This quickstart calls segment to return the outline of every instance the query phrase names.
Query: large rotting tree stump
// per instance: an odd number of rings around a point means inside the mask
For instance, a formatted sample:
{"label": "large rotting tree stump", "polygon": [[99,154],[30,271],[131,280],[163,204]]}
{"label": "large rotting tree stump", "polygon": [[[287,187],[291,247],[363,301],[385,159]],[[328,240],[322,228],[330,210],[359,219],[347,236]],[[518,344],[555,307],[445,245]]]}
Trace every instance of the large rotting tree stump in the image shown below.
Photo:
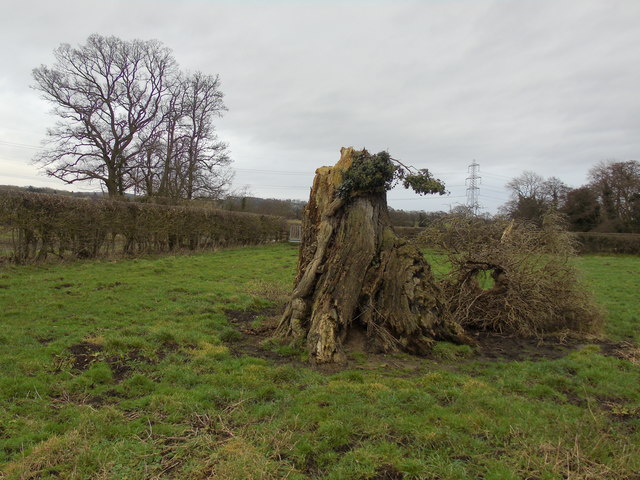
{"label": "large rotting tree stump", "polygon": [[464,333],[457,324],[448,323],[441,319],[438,290],[429,266],[419,249],[395,235],[389,218],[385,193],[397,179],[420,193],[444,193],[444,185],[425,170],[417,172],[403,165],[397,166],[385,151],[371,156],[366,150],[358,151],[351,148],[342,148],[340,161],[334,166],[317,169],[309,201],[304,212],[302,241],[294,290],[278,327],[276,334],[307,346],[312,361],[318,363],[341,362],[346,359],[343,347],[351,335],[366,335],[366,350],[382,352],[401,351],[419,354],[427,352],[435,338],[464,341]]}

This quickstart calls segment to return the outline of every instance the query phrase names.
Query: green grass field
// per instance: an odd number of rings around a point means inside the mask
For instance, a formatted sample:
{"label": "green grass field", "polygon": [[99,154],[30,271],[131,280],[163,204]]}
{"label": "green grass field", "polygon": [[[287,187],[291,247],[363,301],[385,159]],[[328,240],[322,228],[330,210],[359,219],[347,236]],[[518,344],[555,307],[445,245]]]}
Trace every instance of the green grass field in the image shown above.
{"label": "green grass field", "polygon": [[[187,256],[3,268],[0,274],[0,479],[308,479],[639,479],[640,471],[640,257],[582,257],[577,260],[588,284],[609,316],[603,337],[537,350],[489,358],[466,348],[439,342],[430,358],[352,354],[347,369],[315,369],[302,362],[302,353],[266,340],[260,333],[273,318],[292,285],[298,250],[285,244]],[[439,273],[445,268],[439,256],[431,257]]]}

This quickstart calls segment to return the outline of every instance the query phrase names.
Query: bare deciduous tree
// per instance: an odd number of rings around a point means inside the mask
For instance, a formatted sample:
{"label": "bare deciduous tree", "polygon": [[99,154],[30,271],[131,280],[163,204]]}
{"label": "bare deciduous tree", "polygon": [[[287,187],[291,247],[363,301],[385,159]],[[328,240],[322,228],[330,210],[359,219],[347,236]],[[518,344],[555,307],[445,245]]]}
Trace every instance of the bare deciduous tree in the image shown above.
{"label": "bare deciduous tree", "polygon": [[564,206],[568,193],[572,190],[563,181],[556,177],[549,177],[542,183],[542,190],[546,204],[553,210],[558,210]]}
{"label": "bare deciduous tree", "polygon": [[503,212],[512,218],[528,220],[540,223],[544,214],[550,210],[557,210],[563,206],[570,188],[556,177],[551,177],[545,180],[541,175],[531,171],[525,171],[519,176],[514,178],[505,185],[511,192],[511,198],[502,208]]}
{"label": "bare deciduous tree", "polygon": [[183,99],[181,127],[184,131],[185,147],[180,173],[185,198],[190,199],[199,194],[217,197],[229,180],[224,174],[229,171],[218,168],[228,165],[227,145],[223,142],[218,141],[213,122],[213,117],[219,117],[226,108],[223,102],[223,96],[219,88],[219,80],[217,76],[205,75],[198,72],[183,80]]}
{"label": "bare deciduous tree", "polygon": [[44,98],[54,105],[54,112],[60,119],[48,132],[48,148],[36,159],[45,166],[47,174],[69,183],[88,180],[101,182],[110,196],[122,195],[131,185],[132,160],[147,145],[139,138],[152,138],[151,132],[157,131],[164,122],[163,107],[177,65],[170,50],[157,41],[124,41],[118,38],[90,35],[86,44],[77,48],[64,44],[55,50],[56,63],[51,67],[44,66],[34,69],[35,88],[43,93]]}
{"label": "bare deciduous tree", "polygon": [[622,162],[600,162],[588,172],[591,186],[598,197],[601,204],[603,214],[608,222],[617,224],[616,229],[624,231],[640,231],[640,162],[631,160]]}
{"label": "bare deciduous tree", "polygon": [[137,171],[137,185],[145,195],[164,197],[172,199],[191,199],[197,196],[203,196],[219,198],[231,179],[231,172],[226,168],[230,162],[226,143],[218,140],[213,120],[226,111],[218,77],[197,72],[177,80],[167,107],[165,128],[156,133],[155,137],[139,155],[140,167]]}
{"label": "bare deciduous tree", "polygon": [[54,51],[56,62],[52,67],[42,66],[34,70],[35,86],[54,107],[54,113],[60,118],[55,127],[49,130],[47,149],[35,160],[44,166],[48,174],[69,183],[80,181],[99,181],[110,196],[120,196],[133,187],[149,196],[190,199],[198,195],[219,196],[231,179],[226,144],[218,140],[213,121],[226,111],[218,77],[199,73],[184,76],[180,73],[170,50],[157,41],[124,41],[118,38],[91,35],[86,44],[76,48],[64,44]]}

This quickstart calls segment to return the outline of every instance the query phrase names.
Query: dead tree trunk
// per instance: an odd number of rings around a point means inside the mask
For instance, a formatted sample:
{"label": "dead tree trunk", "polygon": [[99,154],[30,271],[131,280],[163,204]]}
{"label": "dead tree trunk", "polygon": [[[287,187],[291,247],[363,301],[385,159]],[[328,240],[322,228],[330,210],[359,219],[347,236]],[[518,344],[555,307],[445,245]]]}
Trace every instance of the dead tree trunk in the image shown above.
{"label": "dead tree trunk", "polygon": [[355,156],[364,153],[343,147],[340,160],[334,167],[322,167],[317,170],[309,200],[304,213],[302,242],[294,290],[277,330],[278,335],[306,345],[314,362],[321,363],[345,361],[344,346],[350,335],[361,335],[365,331],[367,350],[380,352],[403,351],[418,354],[428,352],[434,338],[464,340],[462,328],[441,319],[438,288],[432,276],[429,265],[418,248],[395,236],[388,214],[385,190],[378,193],[352,192],[348,198],[342,198],[337,194],[345,172],[352,166]]}

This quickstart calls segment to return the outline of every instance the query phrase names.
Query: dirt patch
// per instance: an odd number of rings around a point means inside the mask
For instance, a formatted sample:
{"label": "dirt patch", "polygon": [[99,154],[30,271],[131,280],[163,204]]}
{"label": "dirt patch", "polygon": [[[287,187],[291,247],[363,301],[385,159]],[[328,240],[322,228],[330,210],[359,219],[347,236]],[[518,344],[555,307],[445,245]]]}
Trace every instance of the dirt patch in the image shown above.
{"label": "dirt patch", "polygon": [[[175,340],[169,340],[162,342],[162,348],[157,351],[157,355],[158,361],[164,359],[168,354],[176,352],[180,350],[180,346]],[[140,350],[134,350],[128,354],[135,354],[130,360],[138,360],[142,361],[146,363],[158,363],[149,357],[141,356],[135,358],[138,353],[139,355]],[[194,349],[195,345],[186,345]]]}
{"label": "dirt patch", "polygon": [[333,374],[350,368],[367,369],[386,369],[403,370],[408,374],[423,372],[426,360],[441,363],[457,363],[467,361],[538,361],[559,359],[588,345],[595,345],[601,348],[601,354],[630,361],[636,365],[640,364],[640,347],[628,342],[613,342],[596,338],[564,337],[548,337],[544,339],[480,331],[472,334],[476,344],[473,354],[467,357],[450,360],[443,360],[433,355],[419,356],[372,353],[368,351],[368,343],[365,329],[351,328],[343,348],[349,359],[346,364],[338,364],[312,365],[290,355],[284,355],[264,347],[263,343],[272,337],[281,315],[281,308],[272,308],[258,310],[225,310],[229,323],[242,335],[227,343],[231,352],[236,356],[246,355],[264,359],[280,364],[298,364],[307,368],[312,368],[326,374]]}
{"label": "dirt patch", "polygon": [[491,332],[477,332],[472,336],[477,342],[474,355],[470,358],[476,360],[486,360],[531,361],[552,360],[562,358],[570,353],[590,345],[594,345],[600,348],[602,355],[614,357],[630,361],[636,365],[640,364],[640,347],[628,342],[615,342],[599,338],[582,338],[577,336],[565,338],[555,337],[538,338],[507,335]]}
{"label": "dirt patch", "polygon": [[73,370],[82,371],[86,370],[97,358],[99,354],[104,348],[100,345],[85,341],[71,346],[68,349],[72,355],[71,360],[71,366]]}
{"label": "dirt patch", "polygon": [[601,342],[593,342],[599,346],[603,355],[609,356],[628,361],[637,366],[640,366],[640,346],[638,346],[626,341],[620,342],[599,341]]}
{"label": "dirt patch", "polygon": [[112,372],[114,381],[118,383],[124,379],[131,371],[135,369],[135,364],[156,364],[170,353],[179,350],[179,345],[174,342],[165,342],[162,349],[157,352],[157,358],[153,358],[145,355],[141,350],[137,349],[129,351],[125,354],[111,356],[104,359],[109,366]]}
{"label": "dirt patch", "polygon": [[476,332],[473,338],[477,341],[478,345],[475,349],[475,355],[470,358],[484,360],[509,360],[513,361],[532,360],[545,360],[562,358],[572,351],[578,348],[581,344],[575,341],[569,342],[556,339],[550,339],[542,340],[538,338],[526,337],[507,335],[491,332]]}
{"label": "dirt patch", "polygon": [[[69,365],[73,371],[80,372],[86,371],[93,363],[100,360],[106,362],[109,366],[112,372],[113,378],[117,384],[121,381],[134,369],[136,364],[155,364],[171,352],[175,351],[180,347],[174,342],[168,342],[164,344],[162,349],[157,352],[157,358],[153,358],[145,355],[141,350],[137,349],[132,350],[123,354],[107,356],[103,355],[103,346],[90,342],[84,341],[67,348],[71,355],[65,360],[61,360],[55,370],[57,372],[62,371],[64,364]],[[48,340],[44,338],[41,343]]]}
{"label": "dirt patch", "polygon": [[127,362],[125,358],[118,356],[113,356],[105,359],[111,369],[114,381],[118,382],[124,379],[131,370],[131,366]]}
{"label": "dirt patch", "polygon": [[376,369],[383,368],[405,369],[413,371],[419,369],[422,360],[419,356],[408,359],[396,360],[393,356],[371,353],[365,353],[367,349],[366,332],[362,329],[355,328],[351,330],[344,346],[346,355],[350,358],[354,355],[366,354],[366,362],[362,365],[351,359],[345,364],[333,363],[316,365],[301,361],[298,356],[279,353],[264,347],[263,344],[272,337],[282,314],[282,308],[276,307],[259,310],[226,310],[225,312],[230,323],[242,336],[230,342],[226,342],[232,354],[239,357],[245,355],[265,359],[277,364],[297,365],[306,368],[311,368],[326,375],[334,374],[350,368]]}
{"label": "dirt patch", "polygon": [[305,461],[302,467],[303,472],[314,477],[316,477],[320,474],[320,470],[316,460],[315,456],[309,454],[305,459]]}
{"label": "dirt patch", "polygon": [[122,285],[126,285],[127,284],[117,281],[116,282],[108,284],[102,284],[95,288],[96,292],[97,291],[108,289],[112,289]]}
{"label": "dirt patch", "polygon": [[280,364],[290,364],[294,363],[303,364],[290,355],[281,354],[264,347],[263,343],[272,337],[281,314],[281,308],[270,307],[265,309],[257,310],[236,310],[230,309],[224,311],[230,324],[242,335],[226,343],[232,354],[238,357],[243,356],[250,356],[265,359]]}
{"label": "dirt patch", "polygon": [[627,405],[624,400],[612,398],[614,399],[599,399],[601,408],[612,418],[619,421],[628,421],[640,419],[640,407]]}
{"label": "dirt patch", "polygon": [[400,480],[404,478],[404,474],[398,470],[395,466],[391,465],[384,465],[377,468],[373,477],[370,477],[374,480]]}
{"label": "dirt patch", "polygon": [[268,308],[259,310],[225,310],[228,320],[242,333],[253,336],[258,336],[266,334],[271,334],[275,328],[279,317],[281,313],[280,308]]}

